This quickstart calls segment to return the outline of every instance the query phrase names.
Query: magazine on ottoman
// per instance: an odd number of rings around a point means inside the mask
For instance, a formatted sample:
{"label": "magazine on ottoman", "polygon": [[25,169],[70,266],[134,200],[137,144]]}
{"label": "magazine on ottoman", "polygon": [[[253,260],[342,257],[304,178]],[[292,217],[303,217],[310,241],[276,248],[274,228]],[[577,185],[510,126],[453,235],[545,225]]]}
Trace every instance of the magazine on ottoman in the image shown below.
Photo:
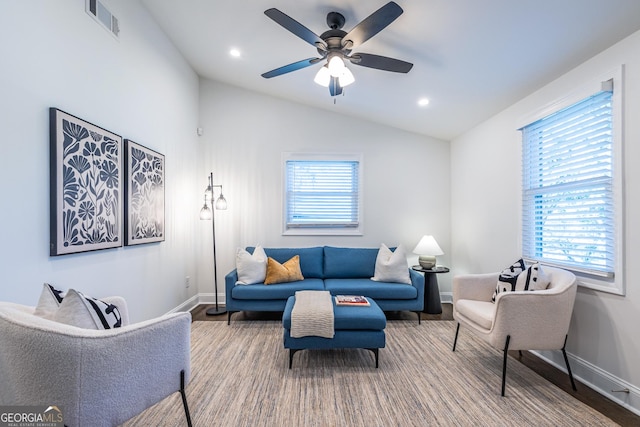
{"label": "magazine on ottoman", "polygon": [[352,295],[335,295],[336,305],[343,306],[370,306],[370,302],[368,301],[366,297],[362,296]]}

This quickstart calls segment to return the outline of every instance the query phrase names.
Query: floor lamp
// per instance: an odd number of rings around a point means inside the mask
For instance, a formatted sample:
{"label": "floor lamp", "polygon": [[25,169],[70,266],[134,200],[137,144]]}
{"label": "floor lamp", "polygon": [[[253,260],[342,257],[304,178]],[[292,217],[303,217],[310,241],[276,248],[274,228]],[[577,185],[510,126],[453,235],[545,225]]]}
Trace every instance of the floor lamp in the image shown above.
{"label": "floor lamp", "polygon": [[[227,210],[227,203],[222,193],[222,185],[213,185],[213,173],[211,172],[209,176],[209,180],[208,185],[205,191],[205,196],[204,205],[200,212],[200,220],[212,220],[213,262],[214,288],[215,296],[215,307],[210,308],[206,312],[207,315],[217,315],[226,313],[226,309],[223,308],[219,308],[218,301],[217,271],[216,252],[215,219],[215,210]],[[214,202],[214,191],[213,189],[218,187],[220,188],[220,197]]]}

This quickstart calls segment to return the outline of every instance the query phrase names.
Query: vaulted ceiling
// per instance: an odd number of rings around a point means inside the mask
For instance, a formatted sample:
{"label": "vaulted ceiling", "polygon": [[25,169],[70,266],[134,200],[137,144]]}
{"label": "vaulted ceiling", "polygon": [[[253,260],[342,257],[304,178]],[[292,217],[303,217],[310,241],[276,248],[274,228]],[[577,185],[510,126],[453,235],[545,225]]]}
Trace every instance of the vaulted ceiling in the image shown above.
{"label": "vaulted ceiling", "polygon": [[[358,117],[449,141],[632,33],[640,29],[640,0],[395,0],[405,12],[379,33],[353,51],[397,58],[415,64],[408,74],[396,73],[348,64],[356,80],[340,96],[332,97],[327,89],[314,83],[314,76],[324,62],[269,79],[261,77],[262,73],[303,59],[320,56],[315,48],[282,27],[264,14],[267,9],[276,8],[319,35],[327,30],[326,15],[333,11],[343,14],[346,20],[343,30],[348,31],[385,4],[386,0],[367,1],[361,0],[143,0],[150,13],[200,76],[349,116]],[[419,98],[429,98],[429,105],[422,107],[417,105]],[[229,54],[231,49],[238,49],[240,56],[234,57]]]}

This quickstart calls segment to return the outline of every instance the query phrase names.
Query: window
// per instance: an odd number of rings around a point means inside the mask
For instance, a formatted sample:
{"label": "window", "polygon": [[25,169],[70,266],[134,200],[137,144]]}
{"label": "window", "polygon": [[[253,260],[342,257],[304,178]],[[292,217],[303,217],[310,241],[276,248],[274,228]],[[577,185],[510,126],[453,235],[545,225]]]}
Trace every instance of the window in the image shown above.
{"label": "window", "polygon": [[615,130],[615,115],[618,111],[614,105],[613,79],[602,83],[602,90],[523,127],[522,170],[522,245],[525,258],[569,269],[579,275],[581,282],[595,288],[623,294],[621,275],[622,235],[619,230],[622,226],[621,215],[619,156],[621,141]]}
{"label": "window", "polygon": [[361,161],[358,156],[328,155],[302,155],[286,154],[284,165],[285,185],[284,210],[284,234],[361,234],[361,219],[360,204],[361,200],[360,179]]}

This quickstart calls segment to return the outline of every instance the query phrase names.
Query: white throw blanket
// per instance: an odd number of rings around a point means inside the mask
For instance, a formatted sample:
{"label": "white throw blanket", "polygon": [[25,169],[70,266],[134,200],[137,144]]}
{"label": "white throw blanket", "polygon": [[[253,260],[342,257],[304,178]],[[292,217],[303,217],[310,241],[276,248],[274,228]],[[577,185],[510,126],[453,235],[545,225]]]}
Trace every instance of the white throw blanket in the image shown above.
{"label": "white throw blanket", "polygon": [[334,338],[334,315],[332,297],[329,291],[296,291],[295,296],[295,303],[291,315],[291,322],[290,337],[297,338],[308,336],[317,336],[327,338]]}

